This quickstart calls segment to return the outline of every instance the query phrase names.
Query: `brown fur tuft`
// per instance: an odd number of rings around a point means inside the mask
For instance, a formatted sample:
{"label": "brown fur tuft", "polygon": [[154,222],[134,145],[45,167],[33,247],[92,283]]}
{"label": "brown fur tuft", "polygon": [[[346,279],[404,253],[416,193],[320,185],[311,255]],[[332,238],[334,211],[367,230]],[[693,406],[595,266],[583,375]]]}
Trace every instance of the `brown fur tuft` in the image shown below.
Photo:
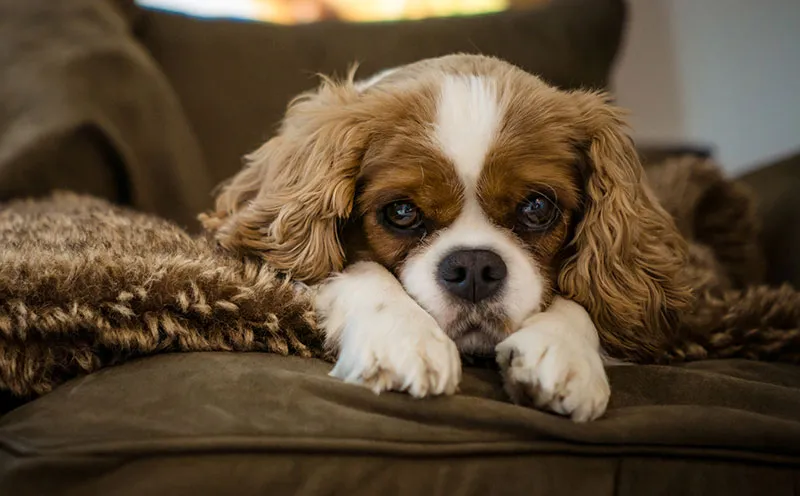
{"label": "brown fur tuft", "polygon": [[339,224],[347,219],[353,207],[356,177],[359,171],[366,136],[360,129],[358,111],[352,107],[357,95],[352,72],[344,82],[325,79],[319,89],[299,96],[290,103],[280,134],[246,157],[246,167],[223,187],[217,198],[214,212],[201,215],[200,220],[222,246],[232,251],[261,258],[275,268],[290,273],[296,280],[317,281],[343,268],[344,253],[338,239]]}

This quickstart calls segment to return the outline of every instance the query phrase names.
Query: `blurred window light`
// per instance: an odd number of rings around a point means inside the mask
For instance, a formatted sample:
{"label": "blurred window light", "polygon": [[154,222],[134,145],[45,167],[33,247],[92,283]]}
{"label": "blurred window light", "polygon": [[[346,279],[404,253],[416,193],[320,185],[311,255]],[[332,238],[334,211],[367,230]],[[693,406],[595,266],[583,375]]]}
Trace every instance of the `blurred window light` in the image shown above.
{"label": "blurred window light", "polygon": [[284,24],[295,24],[315,22],[334,19],[350,22],[373,22],[484,14],[502,11],[508,9],[510,0],[137,0],[140,5],[151,8],[176,12],[199,17],[245,19]]}

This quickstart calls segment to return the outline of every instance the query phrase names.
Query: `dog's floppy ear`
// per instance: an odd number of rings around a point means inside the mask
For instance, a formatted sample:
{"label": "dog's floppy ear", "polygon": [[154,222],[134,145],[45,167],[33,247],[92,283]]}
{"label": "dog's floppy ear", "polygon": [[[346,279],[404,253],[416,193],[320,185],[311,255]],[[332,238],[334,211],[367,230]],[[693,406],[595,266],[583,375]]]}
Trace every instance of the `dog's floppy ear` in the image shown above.
{"label": "dog's floppy ear", "polygon": [[278,135],[247,157],[244,169],[222,188],[216,200],[215,211],[200,216],[200,220],[222,246],[230,250],[259,257],[279,270],[288,272],[298,281],[315,282],[343,268],[344,256],[337,232],[341,221],[348,218],[353,207],[356,181],[366,140],[355,105],[359,95],[352,83],[352,76],[342,83],[326,79],[317,91],[301,95],[290,104]]}
{"label": "dog's floppy ear", "polygon": [[576,227],[572,246],[575,251],[560,271],[559,286],[564,296],[582,304],[593,317],[605,349],[613,356],[641,361],[651,361],[675,330],[679,313],[690,301],[691,293],[680,273],[685,266],[687,246],[668,213],[662,208],[644,180],[643,170],[631,139],[626,134],[620,110],[608,104],[605,94],[577,93],[572,95],[579,99],[581,120],[588,137],[584,208],[583,216]]}

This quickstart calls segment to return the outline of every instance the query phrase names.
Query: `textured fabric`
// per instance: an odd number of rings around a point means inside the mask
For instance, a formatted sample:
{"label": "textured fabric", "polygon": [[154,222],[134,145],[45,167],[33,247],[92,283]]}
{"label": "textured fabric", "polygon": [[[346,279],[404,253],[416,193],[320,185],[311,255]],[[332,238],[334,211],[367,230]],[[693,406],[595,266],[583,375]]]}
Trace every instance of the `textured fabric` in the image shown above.
{"label": "textured fabric", "polygon": [[343,75],[354,61],[360,63],[359,75],[366,76],[382,69],[455,52],[481,53],[500,57],[565,88],[600,88],[606,86],[621,39],[625,17],[625,6],[623,0],[558,0],[542,8],[484,16],[389,23],[361,24],[330,22],[293,26],[223,20],[204,20],[152,11],[145,14],[140,32],[141,40],[160,64],[179,96],[196,132],[215,180],[219,182],[232,176],[240,169],[242,156],[263,144],[275,131],[289,101],[300,92],[311,89],[319,83],[316,73]]}
{"label": "textured fabric", "polygon": [[669,495],[792,494],[800,476],[800,374],[795,366],[743,361],[706,361],[680,367],[642,366],[611,367],[612,400],[606,417],[581,425],[550,414],[507,403],[495,371],[466,368],[459,395],[418,401],[404,394],[376,394],[326,376],[331,365],[316,360],[261,354],[201,353],[149,357],[78,379],[0,418],[0,495],[87,494],[141,495],[256,494],[430,494]]}
{"label": "textured fabric", "polygon": [[200,148],[169,83],[151,57],[133,37],[131,31],[141,16],[130,0],[68,0],[55,2],[50,0],[0,0],[0,67],[4,68],[0,82],[0,200],[46,194],[55,189],[68,189],[91,194],[170,218],[188,227],[197,227],[196,213],[210,206],[213,183],[209,180]]}
{"label": "textured fabric", "polygon": [[141,355],[177,351],[233,350],[258,351],[305,356],[320,355],[321,342],[315,329],[309,297],[276,276],[275,272],[254,262],[242,261],[216,252],[203,238],[193,238],[175,225],[155,217],[112,206],[105,201],[71,194],[59,194],[45,201],[19,201],[0,212],[0,387],[21,396],[43,394],[64,379]]}

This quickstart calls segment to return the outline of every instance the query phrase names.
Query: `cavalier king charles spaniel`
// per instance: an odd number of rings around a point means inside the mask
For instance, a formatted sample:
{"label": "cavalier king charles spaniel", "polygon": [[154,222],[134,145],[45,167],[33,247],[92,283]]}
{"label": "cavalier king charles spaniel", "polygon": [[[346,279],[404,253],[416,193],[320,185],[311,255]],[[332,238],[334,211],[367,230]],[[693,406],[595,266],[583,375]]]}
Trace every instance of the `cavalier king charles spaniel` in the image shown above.
{"label": "cavalier king charles spaniel", "polygon": [[647,360],[667,339],[690,293],[677,277],[686,256],[685,242],[643,181],[643,172],[621,116],[604,93],[560,90],[504,61],[484,56],[459,54],[426,60],[385,71],[363,81],[325,79],[318,89],[293,99],[277,135],[248,157],[246,167],[221,189],[214,212],[201,217],[204,225],[226,249],[256,256],[298,281],[316,285],[316,308],[327,344],[338,358],[331,375],[376,391],[405,391],[416,397],[455,393],[461,377],[461,354],[495,356],[511,400],[587,422],[604,414],[611,392],[603,364],[612,357]]}

